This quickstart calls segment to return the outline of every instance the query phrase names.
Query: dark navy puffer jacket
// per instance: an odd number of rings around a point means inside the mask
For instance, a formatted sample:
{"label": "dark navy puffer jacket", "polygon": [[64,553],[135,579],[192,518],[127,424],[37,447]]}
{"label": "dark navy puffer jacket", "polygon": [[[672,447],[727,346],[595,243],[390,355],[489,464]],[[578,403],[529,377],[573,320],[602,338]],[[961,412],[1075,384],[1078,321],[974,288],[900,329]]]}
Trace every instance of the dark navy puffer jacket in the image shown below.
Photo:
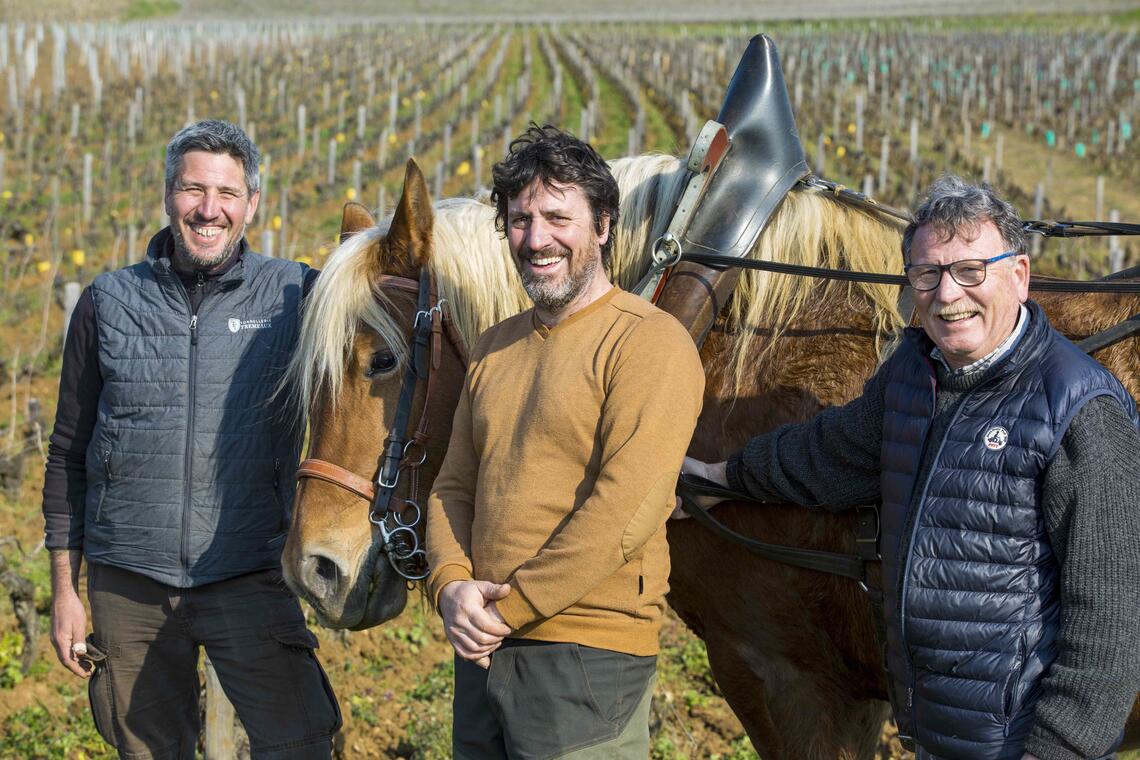
{"label": "dark navy puffer jacket", "polygon": [[92,286],[98,332],[99,360],[104,382],[95,426],[87,451],[87,488],[83,547],[87,560],[122,567],[175,587],[191,587],[277,566],[287,527],[300,441],[283,399],[273,394],[297,339],[305,265],[245,252],[192,315],[187,295],[166,257],[159,257],[163,232],[157,235],[145,262],[98,277]]}
{"label": "dark navy puffer jacket", "polygon": [[[1019,760],[1031,724],[1040,680],[1056,656],[1055,638],[1060,624],[1059,567],[1051,549],[1041,507],[1043,477],[1073,417],[1089,399],[1104,395],[1115,397],[1137,422],[1135,403],[1112,375],[1053,329],[1033,302],[1028,330],[985,382],[961,398],[943,440],[927,440],[937,391],[928,338],[914,328],[888,362],[882,452],[882,544],[888,661],[899,730],[936,757],[966,760]],[[917,479],[927,446],[938,446],[924,482]]]}

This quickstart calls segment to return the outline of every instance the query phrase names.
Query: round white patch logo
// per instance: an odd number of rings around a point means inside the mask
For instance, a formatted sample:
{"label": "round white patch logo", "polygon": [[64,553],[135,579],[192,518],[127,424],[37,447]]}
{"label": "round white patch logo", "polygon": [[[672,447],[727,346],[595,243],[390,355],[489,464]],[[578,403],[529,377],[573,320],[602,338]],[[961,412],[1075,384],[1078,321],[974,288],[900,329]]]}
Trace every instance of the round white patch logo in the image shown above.
{"label": "round white patch logo", "polygon": [[1007,445],[1009,433],[1004,427],[999,426],[995,426],[986,431],[983,438],[984,444],[990,450],[995,451],[1003,449]]}
{"label": "round white patch logo", "polygon": [[237,333],[241,328],[241,320],[237,318],[228,318],[228,328],[231,333]]}

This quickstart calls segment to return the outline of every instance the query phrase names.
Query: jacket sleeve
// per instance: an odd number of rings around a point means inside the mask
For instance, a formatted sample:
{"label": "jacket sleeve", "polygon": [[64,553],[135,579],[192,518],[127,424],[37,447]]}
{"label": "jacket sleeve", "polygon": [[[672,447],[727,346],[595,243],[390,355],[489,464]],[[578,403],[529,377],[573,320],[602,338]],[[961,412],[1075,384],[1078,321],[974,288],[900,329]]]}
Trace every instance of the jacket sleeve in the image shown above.
{"label": "jacket sleeve", "polygon": [[537,555],[523,563],[508,580],[513,591],[496,606],[512,630],[552,616],[573,604],[626,563],[663,526],[674,505],[676,479],[699,415],[704,385],[704,373],[693,341],[673,317],[656,313],[642,320],[622,343],[607,380],[600,424],[601,467],[592,491]]}
{"label": "jacket sleeve", "polygon": [[1057,640],[1058,656],[1045,675],[1026,750],[1045,760],[1069,760],[1106,755],[1123,727],[1140,686],[1140,554],[1140,434],[1115,398],[1100,396],[1084,405],[1071,424],[1043,482],[1043,501],[1047,530],[1061,569],[1061,625]]}
{"label": "jacket sleeve", "polygon": [[726,472],[729,487],[764,502],[788,503],[838,510],[878,501],[880,494],[880,473],[885,377],[881,371],[867,381],[862,395],[843,406],[825,409],[808,421],[783,426],[751,439],[742,450],[728,459]]}
{"label": "jacket sleeve", "polygon": [[79,550],[83,548],[84,525],[84,505],[87,487],[86,468],[86,450],[94,428],[103,382],[98,359],[98,339],[93,296],[89,286],[82,293],[71,318],[64,350],[55,423],[49,441],[43,495],[43,512],[45,523],[45,546],[50,550]]}
{"label": "jacket sleeve", "polygon": [[471,556],[472,525],[474,517],[474,500],[479,468],[478,456],[473,444],[471,407],[469,393],[469,375],[463,386],[453,419],[451,435],[446,455],[433,485],[427,504],[425,536],[430,571],[428,586],[431,598],[437,609],[439,593],[448,583],[458,580],[470,580],[474,577]]}

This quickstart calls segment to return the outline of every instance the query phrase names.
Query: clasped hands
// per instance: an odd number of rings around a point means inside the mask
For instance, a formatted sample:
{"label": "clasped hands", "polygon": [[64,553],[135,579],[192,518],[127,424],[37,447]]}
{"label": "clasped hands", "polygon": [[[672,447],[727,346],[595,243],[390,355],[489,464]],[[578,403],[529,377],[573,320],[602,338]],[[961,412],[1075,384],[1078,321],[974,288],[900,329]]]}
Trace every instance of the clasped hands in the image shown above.
{"label": "clasped hands", "polygon": [[486,580],[452,581],[442,589],[439,596],[439,605],[446,636],[458,655],[486,669],[490,663],[490,654],[498,648],[511,629],[497,609],[495,602],[506,597],[511,591],[509,584],[496,584]]}

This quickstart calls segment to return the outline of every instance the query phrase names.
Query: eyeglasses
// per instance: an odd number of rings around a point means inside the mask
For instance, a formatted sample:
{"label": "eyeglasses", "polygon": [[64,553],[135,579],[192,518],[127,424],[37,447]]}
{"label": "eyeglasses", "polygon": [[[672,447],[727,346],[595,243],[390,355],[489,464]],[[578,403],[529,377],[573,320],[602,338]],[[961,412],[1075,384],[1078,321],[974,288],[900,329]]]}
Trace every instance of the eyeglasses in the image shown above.
{"label": "eyeglasses", "polygon": [[962,287],[973,287],[981,284],[985,279],[988,265],[1004,259],[1023,254],[1018,251],[1010,251],[987,259],[965,259],[946,264],[908,264],[904,266],[904,271],[912,288],[917,291],[930,291],[939,287],[944,272],[949,272],[953,280]]}

